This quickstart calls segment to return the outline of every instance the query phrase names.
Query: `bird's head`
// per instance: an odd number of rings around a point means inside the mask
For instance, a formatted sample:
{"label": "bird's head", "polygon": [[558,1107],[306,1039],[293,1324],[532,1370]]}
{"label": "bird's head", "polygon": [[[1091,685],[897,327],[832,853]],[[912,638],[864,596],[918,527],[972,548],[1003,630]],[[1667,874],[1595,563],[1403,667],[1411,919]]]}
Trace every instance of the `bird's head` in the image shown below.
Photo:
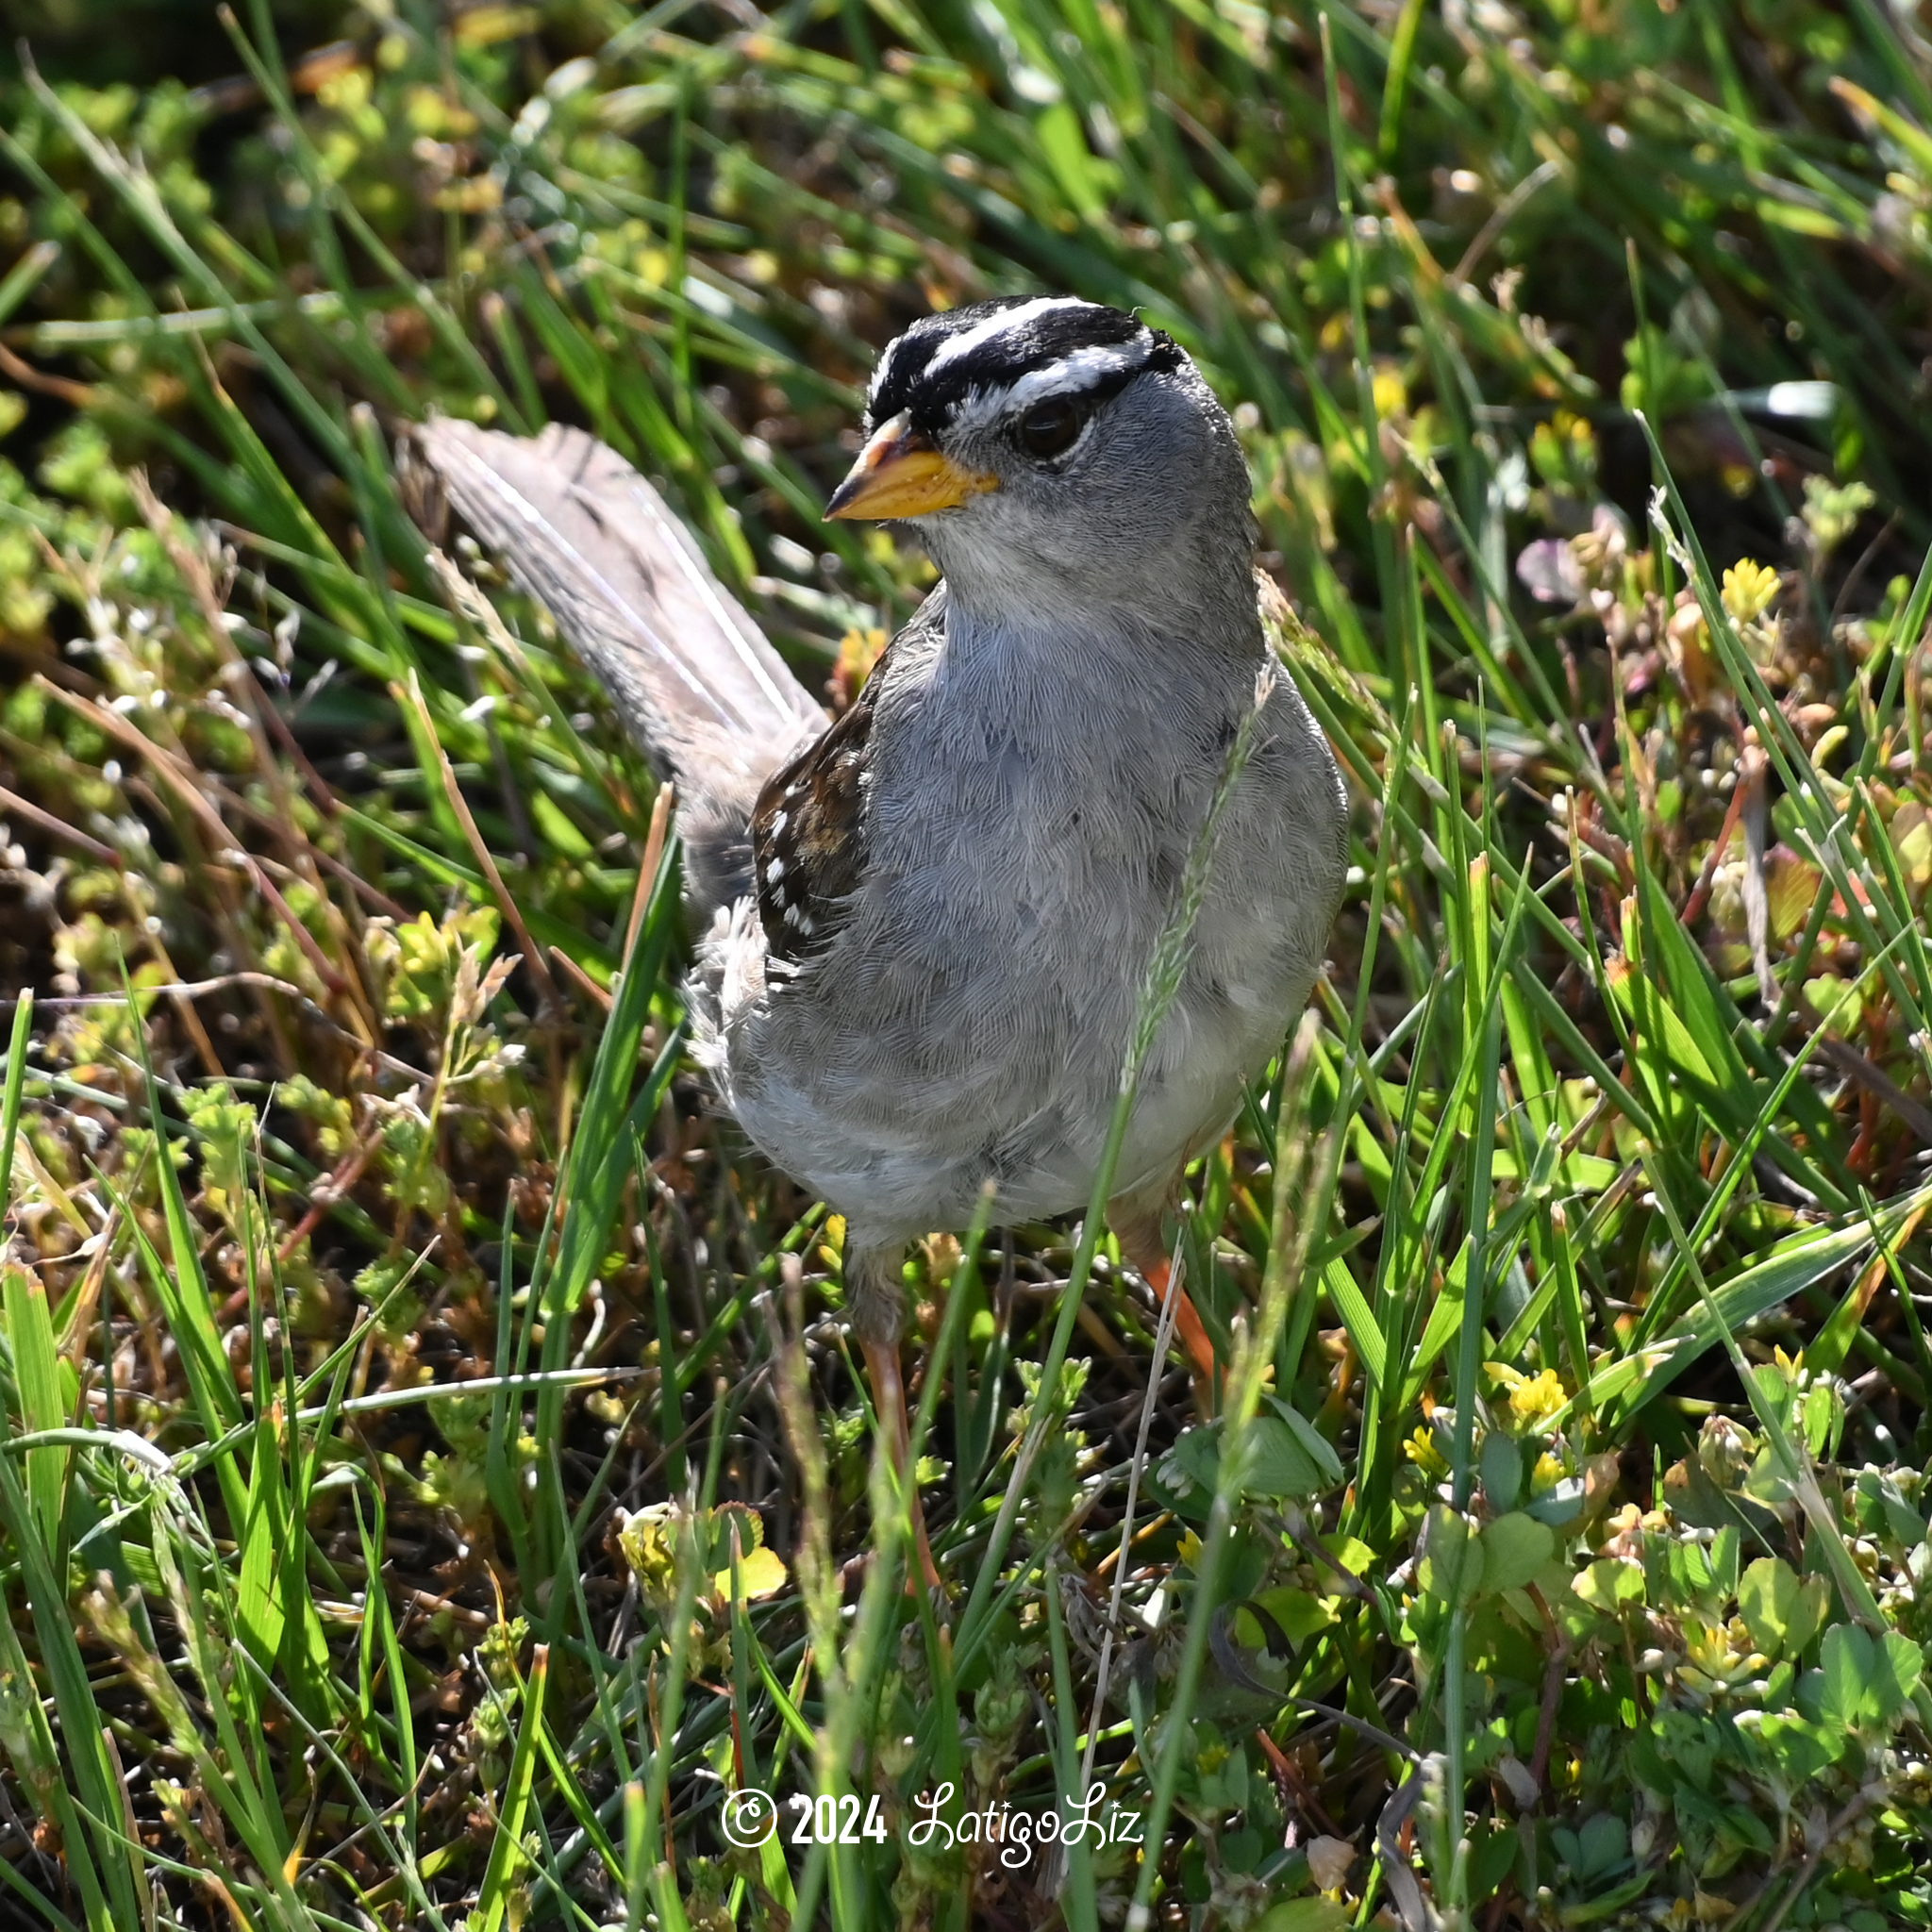
{"label": "bird's head", "polygon": [[863,450],[827,507],[827,517],[918,522],[920,538],[945,573],[955,597],[978,605],[1035,611],[1060,603],[1129,602],[1221,560],[1244,596],[1253,544],[1248,472],[1228,417],[1174,339],[1124,312],[1068,296],[999,299],[921,319],[884,350],[869,391]]}

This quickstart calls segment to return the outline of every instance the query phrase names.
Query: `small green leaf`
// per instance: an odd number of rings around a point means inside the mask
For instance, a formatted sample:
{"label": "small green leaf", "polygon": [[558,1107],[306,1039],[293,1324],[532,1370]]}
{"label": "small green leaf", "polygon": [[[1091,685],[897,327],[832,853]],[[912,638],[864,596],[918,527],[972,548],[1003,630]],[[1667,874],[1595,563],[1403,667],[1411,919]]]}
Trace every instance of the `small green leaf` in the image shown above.
{"label": "small green leaf", "polygon": [[1707,1595],[1712,1588],[1709,1564],[1704,1549],[1695,1542],[1673,1541],[1666,1546],[1666,1567],[1673,1592],[1683,1601],[1690,1602]]}
{"label": "small green leaf", "polygon": [[1857,1624],[1842,1624],[1832,1626],[1824,1639],[1822,1660],[1824,1692],[1822,1717],[1826,1725],[1851,1730],[1858,1728],[1872,1717],[1874,1667],[1874,1648],[1869,1635]]}
{"label": "small green leaf", "polygon": [[1270,1403],[1286,1424],[1303,1452],[1310,1460],[1320,1474],[1324,1484],[1340,1483],[1343,1478],[1343,1467],[1332,1444],[1313,1424],[1290,1404],[1275,1397],[1269,1397]]}
{"label": "small green leaf", "polygon": [[1353,1924],[1353,1914],[1327,1898],[1316,1896],[1285,1901],[1273,1907],[1254,1928],[1254,1932],[1341,1932]]}
{"label": "small green leaf", "polygon": [[[1291,1641],[1298,1642],[1334,1624],[1338,1620],[1334,1606],[1336,1599],[1320,1597],[1310,1592],[1287,1586],[1263,1592],[1256,1601],[1274,1617]],[[1242,1613],[1237,1613],[1237,1628],[1244,1642],[1248,1640],[1240,1620]],[[1247,1627],[1254,1627],[1254,1620],[1250,1617]]]}
{"label": "small green leaf", "polygon": [[1572,1581],[1574,1594],[1606,1614],[1615,1614],[1622,1605],[1642,1601],[1646,1578],[1641,1565],[1613,1557],[1593,1561]]}
{"label": "small green leaf", "polygon": [[1804,1580],[1799,1598],[1790,1615],[1785,1640],[1787,1655],[1794,1657],[1802,1654],[1814,1639],[1825,1621],[1830,1592],[1825,1578],[1812,1575]]}
{"label": "small green leaf", "polygon": [[1418,1567],[1417,1577],[1424,1592],[1446,1603],[1468,1602],[1476,1595],[1483,1582],[1484,1557],[1482,1541],[1469,1535],[1469,1526],[1460,1514],[1440,1504],[1430,1510],[1427,1524],[1426,1551]]}
{"label": "small green leaf", "polygon": [[1500,1517],[1483,1527],[1480,1540],[1483,1555],[1481,1588],[1486,1595],[1522,1587],[1533,1580],[1556,1552],[1556,1538],[1549,1526],[1520,1511]]}
{"label": "small green leaf", "polygon": [[1738,1582],[1740,1546],[1740,1535],[1734,1523],[1718,1531],[1709,1548],[1709,1565],[1713,1588],[1719,1591],[1722,1598],[1727,1600],[1735,1593]]}
{"label": "small green leaf", "polygon": [[1182,1433],[1175,1441],[1173,1456],[1181,1472],[1194,1483],[1211,1494],[1218,1485],[1220,1461],[1218,1426],[1193,1427]]}
{"label": "small green leaf", "polygon": [[1316,1494],[1326,1486],[1324,1472],[1303,1447],[1301,1441],[1286,1422],[1272,1416],[1258,1416],[1250,1424],[1246,1444],[1247,1459],[1241,1487],[1245,1493],[1273,1498],[1286,1498]]}
{"label": "small green leaf", "polygon": [[1856,1486],[1860,1525],[1887,1533],[1907,1552],[1925,1540],[1926,1525],[1914,1507],[1907,1503],[1892,1475],[1869,1468],[1858,1474]]}
{"label": "small green leaf", "polygon": [[1923,1651],[1911,1639],[1896,1631],[1888,1633],[1874,1651],[1871,1701],[1875,1717],[1889,1724],[1896,1721],[1909,1704],[1923,1675],[1924,1661]]}
{"label": "small green leaf", "polygon": [[1758,1737],[1775,1756],[1784,1777],[1794,1786],[1821,1773],[1835,1760],[1845,1740],[1843,1734],[1828,1734],[1801,1716],[1767,1712],[1759,1723]]}
{"label": "small green leaf", "polygon": [[1780,1557],[1762,1557],[1748,1566],[1737,1589],[1739,1610],[1757,1649],[1774,1660],[1782,1653],[1801,1594],[1801,1581],[1790,1564]]}
{"label": "small green leaf", "polygon": [[1359,1577],[1365,1574],[1376,1559],[1376,1553],[1371,1545],[1358,1538],[1337,1533],[1323,1537],[1322,1541],[1341,1569],[1351,1575]]}
{"label": "small green leaf", "polygon": [[1821,1381],[1808,1390],[1803,1404],[1803,1426],[1807,1447],[1814,1457],[1828,1457],[1835,1453],[1837,1438],[1842,1427],[1843,1408],[1834,1384],[1829,1381]]}
{"label": "small green leaf", "polygon": [[1567,1925],[1587,1924],[1610,1917],[1624,1906],[1640,1896],[1651,1883],[1651,1874],[1641,1869],[1615,1886],[1602,1890],[1585,1903],[1565,1907],[1561,1922]]}
{"label": "small green leaf", "polygon": [[1627,1827],[1616,1814],[1605,1812],[1594,1815],[1583,1824],[1577,1835],[1582,1862],[1578,1875],[1592,1877],[1607,1874],[1624,1862],[1628,1855],[1629,1842]]}
{"label": "small green leaf", "polygon": [[1757,1853],[1767,1854],[1773,1849],[1774,1840],[1768,1827],[1752,1812],[1741,1806],[1732,1806],[1723,1809],[1719,1820],[1720,1829],[1736,1844],[1740,1844]]}
{"label": "small green leaf", "polygon": [[1775,1449],[1769,1441],[1759,1451],[1741,1486],[1741,1491],[1749,1500],[1774,1508],[1782,1507],[1791,1500],[1791,1484],[1784,1473]]}
{"label": "small green leaf", "polygon": [[1514,1509],[1521,1494],[1523,1475],[1522,1451],[1514,1439],[1500,1431],[1492,1431],[1484,1440],[1478,1457],[1483,1490],[1492,1507],[1500,1512]]}

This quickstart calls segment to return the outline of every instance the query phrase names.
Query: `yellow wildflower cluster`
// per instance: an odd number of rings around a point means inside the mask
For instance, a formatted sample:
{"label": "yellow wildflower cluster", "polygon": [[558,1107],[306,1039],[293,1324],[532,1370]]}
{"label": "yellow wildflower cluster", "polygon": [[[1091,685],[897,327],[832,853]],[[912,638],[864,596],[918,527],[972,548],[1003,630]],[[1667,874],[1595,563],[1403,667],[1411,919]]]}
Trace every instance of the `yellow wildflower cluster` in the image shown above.
{"label": "yellow wildflower cluster", "polygon": [[1568,1399],[1563,1385],[1554,1370],[1546,1368],[1535,1375],[1524,1379],[1510,1391],[1509,1404],[1512,1412],[1523,1424],[1533,1424],[1541,1422],[1561,1410]]}
{"label": "yellow wildflower cluster", "polygon": [[1506,1363],[1492,1361],[1486,1364],[1486,1372],[1492,1382],[1507,1390],[1509,1408],[1519,1426],[1533,1427],[1562,1411],[1570,1397],[1555,1370],[1546,1368],[1532,1376]]}
{"label": "yellow wildflower cluster", "polygon": [[1749,558],[1743,558],[1724,573],[1722,598],[1724,608],[1739,625],[1753,623],[1767,611],[1778,594],[1780,580],[1776,571]]}

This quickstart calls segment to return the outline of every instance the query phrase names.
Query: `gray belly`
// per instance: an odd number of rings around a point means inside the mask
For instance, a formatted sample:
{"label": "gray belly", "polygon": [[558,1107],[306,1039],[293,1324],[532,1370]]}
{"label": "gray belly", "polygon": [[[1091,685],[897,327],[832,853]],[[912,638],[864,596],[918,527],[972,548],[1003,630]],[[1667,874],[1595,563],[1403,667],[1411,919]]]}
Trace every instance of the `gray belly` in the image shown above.
{"label": "gray belly", "polygon": [[[1108,772],[1041,766],[1007,750],[979,766],[920,778],[917,807],[894,820],[890,793],[874,801],[880,827],[867,882],[838,941],[804,974],[720,1011],[714,1068],[727,1102],[757,1146],[879,1242],[963,1224],[989,1178],[997,1185],[1001,1219],[1041,1219],[1084,1208],[1102,1155],[1150,956],[1177,902],[1181,873],[1220,769],[1165,770],[1153,753]],[[1332,759],[1297,698],[1276,691],[1263,738],[1231,807],[1182,986],[1148,1057],[1113,1191],[1159,1183],[1234,1114],[1242,1080],[1264,1066],[1307,994],[1323,955],[1346,855],[1342,808]],[[762,945],[753,920],[741,944]]]}

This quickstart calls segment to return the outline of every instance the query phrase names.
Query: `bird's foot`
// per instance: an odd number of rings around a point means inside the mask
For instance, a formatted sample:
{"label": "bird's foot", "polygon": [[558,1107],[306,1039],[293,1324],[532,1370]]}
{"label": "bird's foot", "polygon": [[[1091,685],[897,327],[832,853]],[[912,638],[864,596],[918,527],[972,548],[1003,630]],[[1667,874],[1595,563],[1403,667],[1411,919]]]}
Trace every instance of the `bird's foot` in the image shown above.
{"label": "bird's foot", "polygon": [[1204,1417],[1210,1416],[1218,1409],[1224,1381],[1211,1339],[1191,1298],[1175,1278],[1172,1261],[1163,1251],[1144,1261],[1136,1262],[1164,1312],[1171,1298],[1178,1297],[1174,1314],[1174,1334],[1190,1364],[1197,1403]]}
{"label": "bird's foot", "polygon": [[[944,1588],[931,1548],[911,1455],[910,1432],[897,1342],[861,1338],[861,1345],[889,1453],[903,1483],[908,1502],[919,1577],[933,1593],[936,1607],[944,1606]],[[920,1587],[909,1565],[905,1587],[910,1595]]]}

